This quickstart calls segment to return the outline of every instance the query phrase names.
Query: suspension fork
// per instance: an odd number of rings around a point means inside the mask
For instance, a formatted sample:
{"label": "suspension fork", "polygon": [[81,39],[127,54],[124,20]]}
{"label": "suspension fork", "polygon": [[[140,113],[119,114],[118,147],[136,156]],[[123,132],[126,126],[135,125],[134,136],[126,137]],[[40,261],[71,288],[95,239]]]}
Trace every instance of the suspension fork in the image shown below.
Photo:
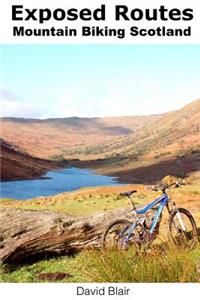
{"label": "suspension fork", "polygon": [[186,231],[186,228],[180,213],[178,209],[177,210],[177,217],[181,226],[183,231]]}
{"label": "suspension fork", "polygon": [[[185,225],[183,221],[180,213],[174,202],[171,201],[172,205],[172,209],[170,211],[169,204],[168,202],[166,205],[167,209],[169,213],[170,214],[173,210],[176,211],[176,214],[179,222],[183,231],[186,231],[186,229]],[[173,225],[176,227],[174,223],[173,221]]]}

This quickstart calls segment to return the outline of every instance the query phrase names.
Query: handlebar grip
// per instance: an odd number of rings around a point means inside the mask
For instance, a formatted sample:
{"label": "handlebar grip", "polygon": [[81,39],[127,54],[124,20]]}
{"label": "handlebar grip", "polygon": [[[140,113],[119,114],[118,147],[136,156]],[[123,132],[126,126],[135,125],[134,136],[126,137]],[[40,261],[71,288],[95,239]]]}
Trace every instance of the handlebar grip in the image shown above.
{"label": "handlebar grip", "polygon": [[175,182],[173,183],[164,185],[156,186],[152,187],[152,190],[155,191],[159,191],[159,190],[163,191],[167,189],[169,189],[169,188],[174,186],[174,188],[178,188],[181,187],[182,184],[179,182]]}

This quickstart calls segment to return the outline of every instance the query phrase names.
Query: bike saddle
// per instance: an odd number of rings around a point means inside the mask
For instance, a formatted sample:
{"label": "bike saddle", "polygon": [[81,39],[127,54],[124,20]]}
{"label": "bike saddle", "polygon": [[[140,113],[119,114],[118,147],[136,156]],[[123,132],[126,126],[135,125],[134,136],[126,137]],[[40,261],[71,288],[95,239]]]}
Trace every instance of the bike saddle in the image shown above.
{"label": "bike saddle", "polygon": [[137,192],[137,190],[131,190],[133,191],[129,191],[121,193],[120,192],[120,196],[123,196],[130,197],[132,194]]}

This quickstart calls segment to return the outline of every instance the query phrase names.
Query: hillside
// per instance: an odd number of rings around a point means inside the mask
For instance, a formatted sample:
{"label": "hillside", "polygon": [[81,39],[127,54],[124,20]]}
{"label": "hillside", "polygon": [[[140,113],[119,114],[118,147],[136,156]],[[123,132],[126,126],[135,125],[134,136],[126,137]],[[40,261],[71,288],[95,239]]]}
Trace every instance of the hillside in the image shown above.
{"label": "hillside", "polygon": [[167,113],[160,118],[155,122],[143,127],[135,132],[122,137],[114,139],[110,142],[85,150],[85,158],[88,153],[92,153],[94,157],[101,154],[101,159],[96,160],[88,160],[77,163],[80,165],[95,168],[101,173],[113,175],[118,177],[123,181],[127,182],[146,183],[150,183],[154,182],[169,174],[179,176],[186,176],[191,172],[200,170],[200,100],[197,100],[179,110]]}
{"label": "hillside", "polygon": [[95,168],[100,173],[108,174],[116,176],[125,182],[150,183],[160,179],[166,175],[185,176],[191,172],[200,170],[200,100],[196,100],[181,109],[161,115],[143,116],[133,117],[93,118],[72,118],[39,120],[35,119],[1,118],[2,136],[5,140],[19,147],[30,155],[42,158],[61,159],[65,158],[66,160],[78,159],[79,161],[73,164],[77,166]]}
{"label": "hillside", "polygon": [[34,119],[6,118],[1,118],[1,137],[5,140],[17,146],[32,155],[43,158],[59,158],[68,156],[75,151],[83,152],[93,146],[109,142],[116,138],[121,137],[133,132],[146,125],[147,126],[161,117],[158,115],[153,115],[151,116],[147,116],[102,118],[75,118],[77,117],[58,119],[48,119],[44,120]]}
{"label": "hillside", "polygon": [[140,156],[143,154],[148,154],[148,157],[152,157],[156,155],[156,153],[160,155],[168,153],[171,151],[172,153],[176,152],[188,147],[197,147],[200,143],[200,99],[191,103],[183,108],[179,110],[167,113],[151,124],[144,126],[140,129],[133,133],[127,135],[121,138],[113,140],[113,142],[103,144],[99,150],[99,151],[104,152],[107,154],[117,154],[132,155],[135,157]]}
{"label": "hillside", "polygon": [[197,100],[179,110],[167,113],[160,118],[155,122],[121,138],[116,139],[109,143],[102,144],[99,148],[98,151],[102,153],[106,153],[107,157],[117,157],[121,164],[123,159],[130,161],[134,160],[135,162],[142,158],[145,161],[149,161],[172,157],[179,155],[190,153],[192,151],[197,151],[200,147],[200,100]]}
{"label": "hillside", "polygon": [[1,139],[0,140],[0,145],[1,149],[0,153],[1,165],[1,171],[0,178],[3,182],[4,180],[23,179],[31,179],[39,177],[45,173],[49,169],[55,168],[63,166],[63,163],[58,163],[32,157],[18,148],[8,143]]}

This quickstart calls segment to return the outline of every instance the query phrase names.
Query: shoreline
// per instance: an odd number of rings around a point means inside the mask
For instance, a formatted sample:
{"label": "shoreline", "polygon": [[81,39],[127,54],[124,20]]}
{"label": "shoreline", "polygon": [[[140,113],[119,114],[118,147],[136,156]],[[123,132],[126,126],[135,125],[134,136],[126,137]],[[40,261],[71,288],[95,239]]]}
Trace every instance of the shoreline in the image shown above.
{"label": "shoreline", "polygon": [[165,177],[169,175],[181,178],[186,178],[192,173],[200,170],[200,152],[196,153],[189,153],[188,155],[167,157],[166,159],[159,160],[149,161],[149,164],[143,164],[142,159],[140,164],[134,167],[134,164],[131,168],[125,169],[124,167],[115,169],[115,166],[112,166],[109,162],[105,160],[93,161],[76,161],[69,164],[76,167],[92,169],[98,174],[115,177],[118,178],[118,182],[122,183],[133,184],[144,184],[148,185],[154,184],[160,181]]}
{"label": "shoreline", "polygon": [[147,165],[142,165],[142,160],[140,165],[135,166],[133,165],[130,169],[120,168],[115,169],[115,165],[113,165],[107,160],[90,160],[86,161],[76,160],[66,160],[65,162],[59,161],[51,161],[45,160],[46,164],[44,169],[35,174],[27,176],[23,176],[13,178],[9,178],[5,180],[1,180],[1,182],[7,182],[21,180],[30,180],[45,179],[45,174],[51,170],[68,168],[73,167],[92,170],[94,172],[99,175],[110,176],[115,177],[118,183],[127,184],[154,184],[162,179],[168,175],[174,176],[182,178],[186,178],[191,173],[200,170],[200,152],[196,153],[191,153],[186,156],[181,156],[169,157],[165,160],[158,160],[152,161]]}
{"label": "shoreline", "polygon": [[[31,199],[36,197],[45,196],[45,197],[67,192],[76,191],[83,188],[89,188],[101,186],[118,186],[127,185],[119,182],[118,178],[114,177],[96,174],[95,170],[78,168],[79,167],[66,166],[68,167],[51,170],[45,174],[45,176],[38,179],[30,180],[15,180],[5,181],[0,184],[2,191],[1,198],[7,198],[19,200]],[[50,179],[45,181],[44,179]]]}
{"label": "shoreline", "polygon": [[[5,176],[9,174],[4,174],[3,178],[1,178],[0,179],[0,183],[19,181],[30,180],[35,180],[48,179],[50,178],[44,176],[49,172],[49,171],[59,169],[63,169],[70,166],[69,165],[69,164],[65,162],[60,161],[60,162],[51,161],[45,160],[43,160],[39,158],[38,160],[41,160],[42,162],[45,166],[41,166],[41,169],[39,170],[35,173],[31,175],[29,174],[23,174],[16,176],[18,177]],[[2,173],[1,176],[2,177]]]}

